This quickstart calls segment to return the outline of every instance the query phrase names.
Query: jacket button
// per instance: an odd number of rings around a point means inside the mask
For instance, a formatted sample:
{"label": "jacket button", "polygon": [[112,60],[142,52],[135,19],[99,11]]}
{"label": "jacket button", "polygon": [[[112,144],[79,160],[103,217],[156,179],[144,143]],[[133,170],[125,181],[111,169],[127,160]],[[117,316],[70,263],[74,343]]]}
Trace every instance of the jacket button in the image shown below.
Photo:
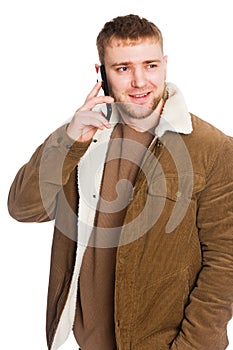
{"label": "jacket button", "polygon": [[176,198],[178,199],[181,198],[182,194],[179,190],[176,194]]}

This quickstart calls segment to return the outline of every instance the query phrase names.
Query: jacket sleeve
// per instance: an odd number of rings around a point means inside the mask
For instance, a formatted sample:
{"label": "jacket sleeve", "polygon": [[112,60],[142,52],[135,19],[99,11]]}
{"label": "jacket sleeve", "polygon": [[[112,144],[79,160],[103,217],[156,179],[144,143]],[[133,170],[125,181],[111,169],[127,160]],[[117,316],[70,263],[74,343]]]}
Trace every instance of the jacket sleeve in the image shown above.
{"label": "jacket sleeve", "polygon": [[198,277],[196,285],[190,295],[189,303],[186,308],[181,330],[171,347],[172,350],[225,350],[228,344],[227,333],[227,325],[232,316],[233,294],[233,140],[229,138],[220,149],[216,148],[215,154],[217,154],[209,172],[205,189],[201,194],[197,216],[197,223],[199,231],[199,236],[202,252],[202,268]]}
{"label": "jacket sleeve", "polygon": [[58,194],[69,179],[71,173],[88,147],[90,142],[80,143],[70,139],[66,132],[66,125],[63,125],[50,135],[41,146],[39,146],[30,159],[18,172],[10,188],[8,199],[8,208],[10,215],[18,221],[27,222],[41,222],[55,219],[56,199]]}

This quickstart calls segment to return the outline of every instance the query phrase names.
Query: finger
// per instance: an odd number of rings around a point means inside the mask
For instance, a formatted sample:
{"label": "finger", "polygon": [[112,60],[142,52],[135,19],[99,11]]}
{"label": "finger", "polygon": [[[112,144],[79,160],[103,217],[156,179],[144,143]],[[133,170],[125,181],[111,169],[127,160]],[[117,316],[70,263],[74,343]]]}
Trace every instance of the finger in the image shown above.
{"label": "finger", "polygon": [[111,125],[104,115],[101,113],[90,111],[87,115],[85,111],[84,113],[86,114],[82,116],[85,118],[83,118],[82,123],[83,125],[90,126],[101,127],[99,126],[107,127],[111,127]]}
{"label": "finger", "polygon": [[84,105],[79,109],[82,110],[89,110],[93,109],[96,105],[103,104],[113,103],[114,101],[114,99],[112,97],[103,95],[105,96],[99,96],[93,97],[85,102]]}
{"label": "finger", "polygon": [[86,101],[87,101],[92,98],[97,96],[102,86],[102,82],[97,82],[91,91],[87,96]]}

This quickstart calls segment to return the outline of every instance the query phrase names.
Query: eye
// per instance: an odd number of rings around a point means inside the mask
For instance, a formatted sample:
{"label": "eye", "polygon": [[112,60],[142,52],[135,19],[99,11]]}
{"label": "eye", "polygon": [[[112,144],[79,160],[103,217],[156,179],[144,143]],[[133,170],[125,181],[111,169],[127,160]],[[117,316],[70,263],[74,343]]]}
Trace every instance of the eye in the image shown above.
{"label": "eye", "polygon": [[120,67],[119,68],[118,66],[117,71],[121,72],[124,72],[128,70],[128,67],[124,66]]}
{"label": "eye", "polygon": [[158,64],[154,63],[152,63],[148,65],[147,66],[148,69],[153,69],[158,67]]}

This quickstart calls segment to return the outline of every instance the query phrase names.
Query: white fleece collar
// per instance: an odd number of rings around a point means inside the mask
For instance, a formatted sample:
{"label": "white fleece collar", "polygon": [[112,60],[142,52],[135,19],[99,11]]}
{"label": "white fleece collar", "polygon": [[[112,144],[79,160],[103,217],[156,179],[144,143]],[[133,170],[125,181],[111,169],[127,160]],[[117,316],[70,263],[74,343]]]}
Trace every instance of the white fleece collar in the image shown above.
{"label": "white fleece collar", "polygon": [[192,131],[192,125],[191,116],[188,110],[183,96],[181,92],[177,87],[177,86],[171,83],[167,83],[166,88],[168,94],[168,98],[165,103],[161,117],[158,125],[155,130],[155,134],[159,137],[163,136],[166,131],[170,131],[178,133],[186,134],[190,134]]}
{"label": "white fleece collar", "polygon": [[[163,136],[166,131],[170,131],[178,133],[186,134],[190,134],[192,131],[192,127],[191,116],[188,110],[183,96],[181,92],[175,84],[171,83],[166,83],[166,90],[168,94],[168,97],[165,103],[160,119],[158,126],[155,129],[155,134],[159,137]],[[120,117],[119,113],[113,103],[113,112],[111,118],[111,123],[114,125],[120,121]],[[101,107],[103,114],[106,114],[106,106],[105,105]]]}

